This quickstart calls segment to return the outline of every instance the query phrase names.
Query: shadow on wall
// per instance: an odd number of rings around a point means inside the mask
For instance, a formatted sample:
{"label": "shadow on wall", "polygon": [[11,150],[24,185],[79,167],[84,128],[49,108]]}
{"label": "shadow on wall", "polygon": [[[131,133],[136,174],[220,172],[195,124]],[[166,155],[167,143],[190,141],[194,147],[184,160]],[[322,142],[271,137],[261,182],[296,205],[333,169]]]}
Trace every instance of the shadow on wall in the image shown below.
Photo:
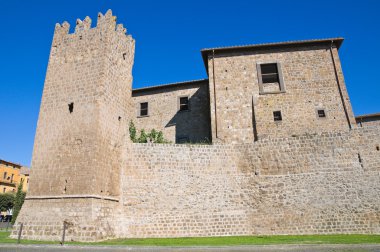
{"label": "shadow on wall", "polygon": [[[181,97],[178,98],[177,105],[177,112],[164,127],[175,127],[175,143],[210,143],[211,141],[210,111],[209,107],[208,86],[203,84],[193,95],[188,97],[188,103],[187,110],[185,104],[185,100],[181,101]],[[181,110],[181,107],[184,108],[186,109]]]}

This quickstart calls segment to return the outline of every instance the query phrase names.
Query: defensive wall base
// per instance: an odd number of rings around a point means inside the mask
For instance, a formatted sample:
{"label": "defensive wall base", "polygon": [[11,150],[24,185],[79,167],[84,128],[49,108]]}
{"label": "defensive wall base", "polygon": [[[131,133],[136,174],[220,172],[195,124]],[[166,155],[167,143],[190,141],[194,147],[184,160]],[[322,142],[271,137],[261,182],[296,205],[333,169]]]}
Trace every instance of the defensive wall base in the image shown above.
{"label": "defensive wall base", "polygon": [[111,238],[215,236],[246,235],[353,233],[372,234],[380,234],[380,127],[356,129],[342,133],[327,133],[277,139],[265,139],[251,144],[180,145],[158,144],[128,144],[124,151],[125,163],[120,173],[120,198],[118,202],[96,199],[30,199],[25,202],[11,237],[16,237],[20,222],[25,223],[22,235],[23,239],[59,240],[62,235],[63,220],[71,220],[72,225],[68,228],[67,239],[79,241],[93,241]]}
{"label": "defensive wall base", "polygon": [[101,199],[82,197],[84,198],[31,199],[26,200],[11,234],[11,238],[17,238],[19,232],[20,224],[23,224],[21,239],[40,240],[61,241],[63,236],[64,222],[66,222],[65,241],[83,241],[90,242],[114,238],[116,235],[115,228],[118,226],[110,218],[117,208],[119,203],[113,201]]}

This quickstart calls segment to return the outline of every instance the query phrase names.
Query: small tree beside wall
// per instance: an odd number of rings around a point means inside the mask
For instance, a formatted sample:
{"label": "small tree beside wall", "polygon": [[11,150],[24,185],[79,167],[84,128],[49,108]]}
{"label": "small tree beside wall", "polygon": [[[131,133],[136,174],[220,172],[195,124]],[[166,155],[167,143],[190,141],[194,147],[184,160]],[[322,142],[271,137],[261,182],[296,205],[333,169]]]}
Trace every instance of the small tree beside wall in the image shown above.
{"label": "small tree beside wall", "polygon": [[11,223],[14,224],[19,213],[24,202],[26,194],[22,189],[23,189],[23,178],[18,186],[18,187],[14,202],[13,214]]}
{"label": "small tree beside wall", "polygon": [[4,194],[0,194],[0,211],[3,212],[13,208],[15,199],[15,194],[13,193],[2,193]]}

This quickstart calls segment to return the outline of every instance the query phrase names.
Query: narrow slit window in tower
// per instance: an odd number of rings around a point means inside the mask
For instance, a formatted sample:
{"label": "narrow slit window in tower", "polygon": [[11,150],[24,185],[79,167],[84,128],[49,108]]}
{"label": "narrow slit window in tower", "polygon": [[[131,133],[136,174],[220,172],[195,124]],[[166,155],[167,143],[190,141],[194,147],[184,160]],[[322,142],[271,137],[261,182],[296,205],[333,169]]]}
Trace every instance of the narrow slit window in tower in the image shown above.
{"label": "narrow slit window in tower", "polygon": [[72,102],[68,104],[70,114],[71,112],[72,114],[74,107],[74,103]]}

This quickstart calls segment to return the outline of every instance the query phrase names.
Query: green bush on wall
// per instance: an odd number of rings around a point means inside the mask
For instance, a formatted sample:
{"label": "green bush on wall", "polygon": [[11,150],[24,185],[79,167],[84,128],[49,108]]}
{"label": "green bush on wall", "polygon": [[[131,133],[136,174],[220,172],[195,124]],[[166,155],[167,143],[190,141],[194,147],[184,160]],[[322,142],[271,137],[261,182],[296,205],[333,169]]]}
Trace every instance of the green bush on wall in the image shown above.
{"label": "green bush on wall", "polygon": [[137,138],[137,131],[133,121],[130,121],[129,126],[130,139],[131,139],[133,143],[170,143],[170,141],[166,140],[163,135],[162,131],[158,131],[154,129],[153,129],[148,133],[146,133],[144,129],[141,129],[139,138],[138,136]]}

